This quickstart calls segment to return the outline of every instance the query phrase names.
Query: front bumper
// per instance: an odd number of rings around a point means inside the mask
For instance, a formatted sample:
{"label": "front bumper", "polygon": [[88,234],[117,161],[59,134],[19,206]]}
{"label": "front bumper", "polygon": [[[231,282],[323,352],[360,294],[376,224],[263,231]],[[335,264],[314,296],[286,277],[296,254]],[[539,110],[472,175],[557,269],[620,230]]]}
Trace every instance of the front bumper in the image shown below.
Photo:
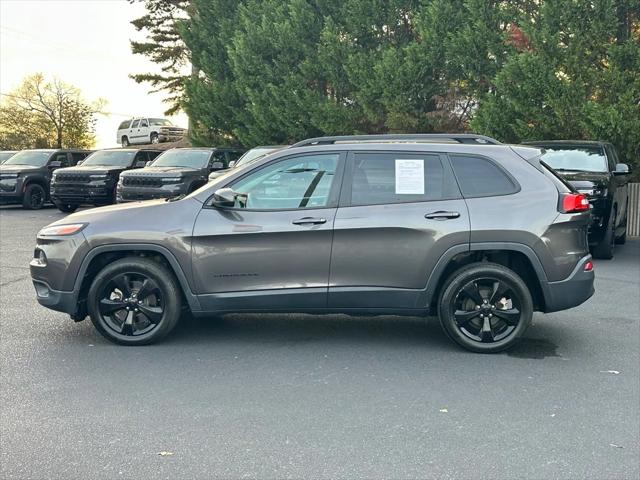
{"label": "front bumper", "polygon": [[168,198],[181,195],[185,193],[187,188],[185,184],[168,184],[161,187],[150,188],[140,187],[127,187],[119,186],[116,195],[118,203],[121,203],[146,200]]}
{"label": "front bumper", "polygon": [[555,282],[548,282],[543,286],[545,301],[545,313],[548,313],[573,308],[583,303],[587,300],[595,293],[594,284],[595,275],[594,270],[588,271],[584,270],[586,263],[592,260],[591,255],[587,255],[581,259],[567,279]]}
{"label": "front bumper", "polygon": [[184,134],[164,133],[159,133],[158,136],[159,141],[162,142],[178,141],[184,138]]}
{"label": "front bumper", "polygon": [[81,320],[86,317],[86,307],[82,304],[78,303],[76,294],[72,291],[60,291],[52,289],[46,282],[39,280],[32,280],[36,293],[36,297],[39,304],[47,308],[57,311],[69,314],[75,320]]}
{"label": "front bumper", "polygon": [[22,198],[22,190],[21,186],[22,182],[18,181],[19,180],[14,178],[12,179],[0,179],[0,203],[9,203],[20,202]]}

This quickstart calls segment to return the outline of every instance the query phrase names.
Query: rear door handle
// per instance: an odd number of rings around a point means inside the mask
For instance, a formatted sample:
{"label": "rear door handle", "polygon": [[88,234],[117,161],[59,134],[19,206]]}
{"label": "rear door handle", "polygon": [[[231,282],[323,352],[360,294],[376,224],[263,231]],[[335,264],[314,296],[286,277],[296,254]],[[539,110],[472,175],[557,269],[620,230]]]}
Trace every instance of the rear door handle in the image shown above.
{"label": "rear door handle", "polygon": [[309,217],[305,217],[297,220],[294,220],[292,223],[296,225],[305,225],[322,224],[326,223],[327,220],[324,218]]}
{"label": "rear door handle", "polygon": [[429,213],[425,214],[425,218],[428,219],[442,220],[460,218],[460,212],[446,211],[436,211]]}

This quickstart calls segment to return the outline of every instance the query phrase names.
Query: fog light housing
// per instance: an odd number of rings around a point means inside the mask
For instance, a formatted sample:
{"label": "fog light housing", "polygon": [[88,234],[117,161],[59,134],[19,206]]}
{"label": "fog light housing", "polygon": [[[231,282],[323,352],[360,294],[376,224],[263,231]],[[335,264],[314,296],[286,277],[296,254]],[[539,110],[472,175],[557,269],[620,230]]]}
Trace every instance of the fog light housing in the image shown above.
{"label": "fog light housing", "polygon": [[38,248],[36,248],[34,252],[34,263],[39,266],[46,266],[47,264],[47,258],[45,253],[42,249]]}

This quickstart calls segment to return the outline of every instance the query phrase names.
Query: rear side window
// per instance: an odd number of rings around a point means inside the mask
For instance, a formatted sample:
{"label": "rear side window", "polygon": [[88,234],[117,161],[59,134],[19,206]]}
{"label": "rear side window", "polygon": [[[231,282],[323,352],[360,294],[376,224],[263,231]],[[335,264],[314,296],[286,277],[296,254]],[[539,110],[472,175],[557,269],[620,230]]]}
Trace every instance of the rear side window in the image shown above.
{"label": "rear side window", "polygon": [[366,205],[420,202],[439,199],[460,197],[452,177],[446,174],[439,156],[430,154],[408,154],[400,152],[392,153],[355,153],[353,159],[353,169],[351,191],[351,206]]}
{"label": "rear side window", "polygon": [[512,194],[518,191],[518,187],[504,171],[492,162],[485,158],[469,155],[452,155],[450,158],[459,184],[463,194],[466,198],[473,197],[495,196]]}

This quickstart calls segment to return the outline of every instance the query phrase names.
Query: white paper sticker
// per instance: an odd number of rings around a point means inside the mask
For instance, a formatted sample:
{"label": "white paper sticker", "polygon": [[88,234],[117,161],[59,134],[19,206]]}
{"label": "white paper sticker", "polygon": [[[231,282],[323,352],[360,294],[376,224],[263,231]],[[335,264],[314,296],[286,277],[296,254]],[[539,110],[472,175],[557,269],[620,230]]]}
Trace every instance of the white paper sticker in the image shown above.
{"label": "white paper sticker", "polygon": [[424,160],[420,159],[395,159],[395,194],[415,194],[424,195]]}

